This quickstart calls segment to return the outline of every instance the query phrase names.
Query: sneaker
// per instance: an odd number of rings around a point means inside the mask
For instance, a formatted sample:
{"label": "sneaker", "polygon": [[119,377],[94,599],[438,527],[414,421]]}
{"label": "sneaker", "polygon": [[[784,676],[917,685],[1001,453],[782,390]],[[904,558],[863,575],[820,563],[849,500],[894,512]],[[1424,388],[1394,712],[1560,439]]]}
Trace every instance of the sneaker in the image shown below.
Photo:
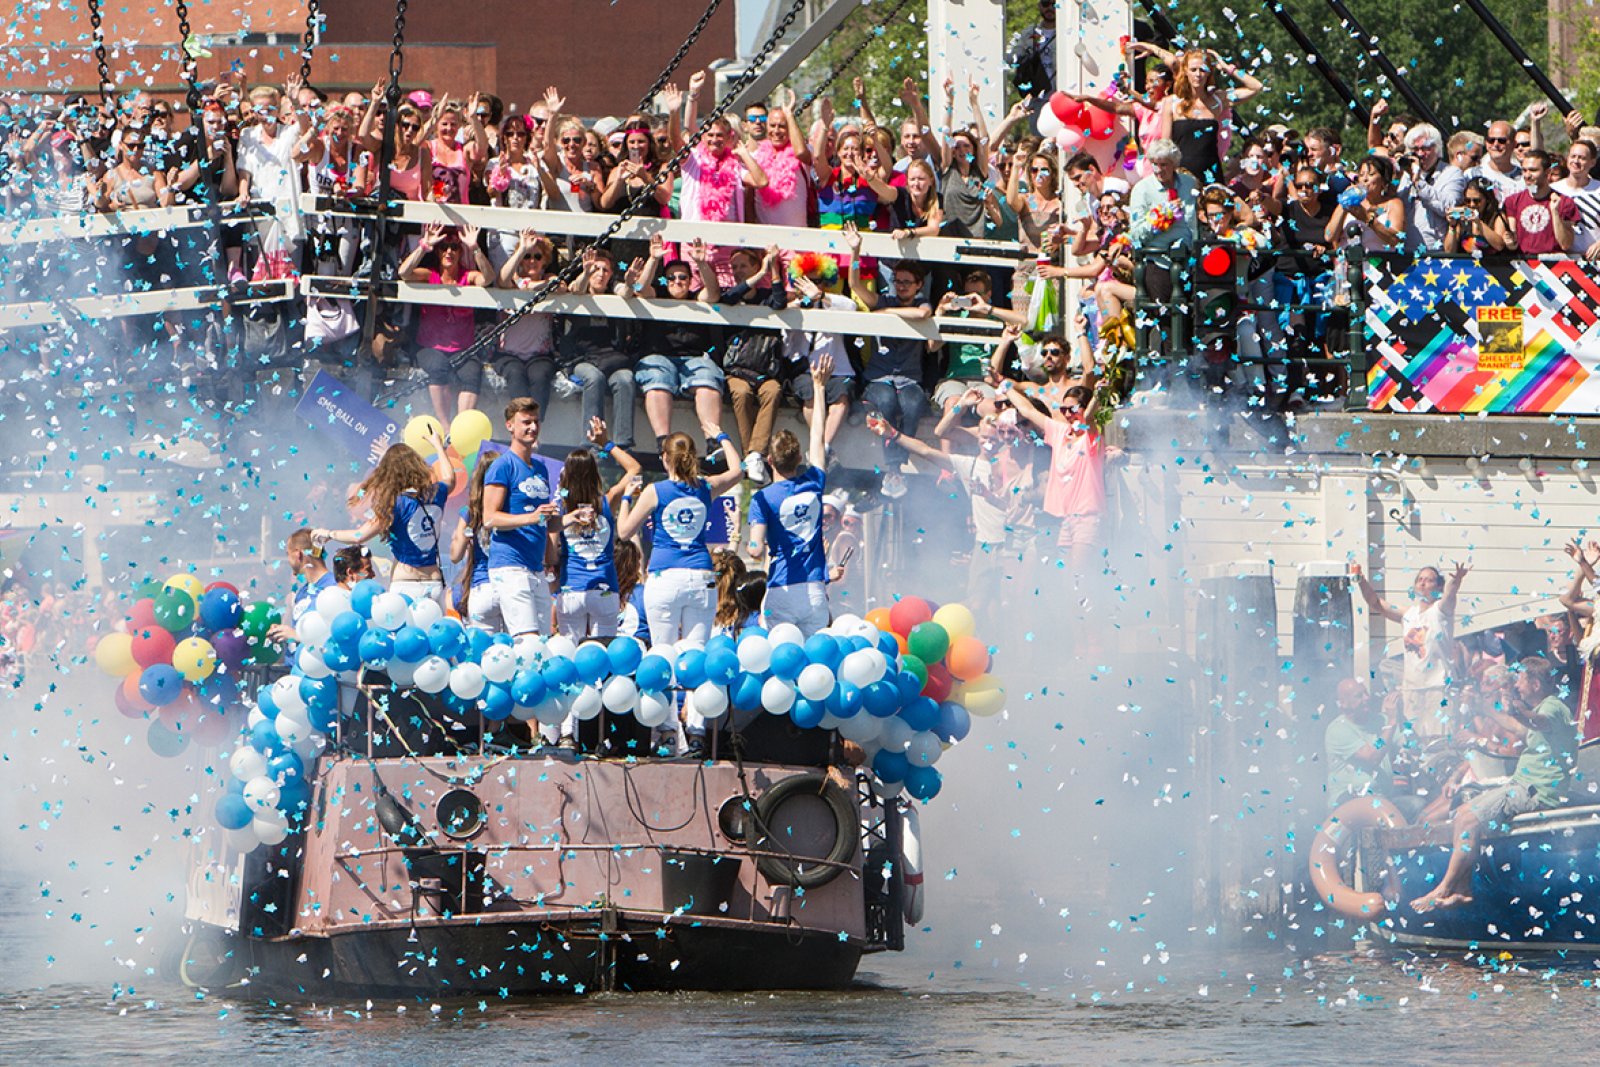
{"label": "sneaker", "polygon": [[891,471],[884,474],[880,488],[880,494],[889,499],[898,499],[905,496],[908,490],[904,477],[900,473]]}
{"label": "sneaker", "polygon": [[758,452],[752,451],[745,456],[743,467],[745,475],[749,480],[758,485],[766,485],[771,481],[764,459]]}
{"label": "sneaker", "polygon": [[686,743],[683,754],[684,756],[698,760],[705,760],[708,750],[706,736],[702,733],[696,733],[687,735]]}
{"label": "sneaker", "polygon": [[248,285],[248,280],[242,271],[236,267],[229,270],[228,279],[228,284],[232,287],[243,287]]}

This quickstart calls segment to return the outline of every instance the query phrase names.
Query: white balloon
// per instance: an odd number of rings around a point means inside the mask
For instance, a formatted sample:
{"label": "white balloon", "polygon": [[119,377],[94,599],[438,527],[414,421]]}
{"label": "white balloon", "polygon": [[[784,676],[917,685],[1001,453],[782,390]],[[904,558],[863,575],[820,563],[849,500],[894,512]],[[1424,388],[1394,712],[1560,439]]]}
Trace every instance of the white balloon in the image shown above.
{"label": "white balloon", "polygon": [[707,681],[693,691],[694,708],[704,719],[711,720],[719,718],[728,711],[729,699],[727,690],[713,682]]}
{"label": "white balloon", "polygon": [[802,695],[813,701],[824,700],[832,693],[836,682],[834,672],[824,664],[813,663],[805,667],[801,672],[797,681],[797,687]]}
{"label": "white balloon", "polygon": [[660,693],[642,691],[639,695],[637,706],[634,711],[634,717],[641,726],[652,728],[662,725],[672,716],[674,709],[673,700]]}
{"label": "white balloon", "polygon": [[275,729],[284,742],[291,747],[311,736],[313,732],[309,723],[302,718],[284,712],[278,716],[274,724]]}
{"label": "white balloon", "polygon": [[817,727],[824,730],[832,730],[837,729],[842,722],[846,721],[825,710],[823,715]]}
{"label": "white balloon", "polygon": [[740,640],[737,649],[740,666],[744,671],[754,674],[761,674],[770,669],[772,657],[772,644],[767,637],[757,634],[752,634]]}
{"label": "white balloon", "polygon": [[396,630],[410,621],[411,611],[400,594],[386,591],[373,598],[371,620],[375,625],[390,631]]}
{"label": "white balloon", "polygon": [[886,658],[875,649],[860,649],[846,656],[840,666],[839,677],[861,689],[882,679],[887,669]]}
{"label": "white balloon", "polygon": [[616,714],[626,714],[632,712],[639,699],[639,690],[632,677],[617,675],[607,681],[601,693],[602,701],[606,709]]}
{"label": "white balloon", "polygon": [[882,724],[880,734],[884,747],[894,751],[903,751],[916,732],[904,719],[894,716],[878,721]]}
{"label": "white balloon", "polygon": [[653,655],[659,656],[667,660],[667,662],[675,667],[678,650],[671,642],[650,646],[645,653],[646,656]]}
{"label": "white balloon", "polygon": [[771,645],[792,644],[803,645],[806,637],[802,631],[796,624],[785,622],[776,625],[769,630],[768,639]]}
{"label": "white balloon", "polygon": [[853,634],[864,620],[858,615],[851,613],[846,613],[833,619],[831,625],[833,631],[847,636]]}
{"label": "white balloon", "polygon": [[279,844],[287,837],[288,831],[287,822],[283,814],[274,809],[269,813],[258,814],[253,821],[251,827],[260,843],[269,847]]}
{"label": "white balloon", "polygon": [[930,767],[937,763],[943,751],[939,738],[930,731],[921,731],[913,734],[906,747],[906,754],[912,766]]}
{"label": "white balloon", "polygon": [[570,708],[571,714],[581,721],[588,721],[598,716],[603,707],[601,695],[599,689],[592,685],[583,685],[572,699]]}
{"label": "white balloon", "polygon": [[338,584],[326,586],[317,594],[315,605],[316,613],[330,623],[340,614],[351,609],[351,592]]}
{"label": "white balloon", "polygon": [[1053,112],[1049,106],[1045,106],[1040,112],[1036,121],[1036,127],[1040,135],[1047,140],[1054,138],[1056,134],[1062,131],[1065,127],[1061,119]]}
{"label": "white balloon", "polygon": [[250,708],[247,714],[247,720],[246,725],[247,729],[254,728],[258,723],[266,720],[265,714],[256,706]]}
{"label": "white balloon", "polygon": [[484,677],[489,681],[503,684],[510,681],[518,669],[517,655],[509,645],[493,644],[483,652],[480,662]]}
{"label": "white balloon", "polygon": [[898,797],[904,789],[903,780],[891,783],[883,782],[874,775],[871,779],[871,789],[880,799],[889,800]]}
{"label": "white balloon", "polygon": [[514,705],[512,711],[512,717],[518,721],[523,722],[528,722],[536,717],[537,708],[530,706],[518,705]]}
{"label": "white balloon", "polygon": [[479,665],[472,663],[463,663],[456,666],[450,671],[449,686],[452,692],[462,700],[475,700],[482,694],[486,685],[485,674]]}
{"label": "white balloon", "polygon": [[224,831],[224,838],[230,848],[238,852],[249,853],[259,846],[261,842],[256,834],[253,822],[240,828]]}
{"label": "white balloon", "polygon": [[864,745],[878,738],[881,723],[885,721],[874,716],[858,714],[847,719],[839,720],[836,729],[842,738]]}
{"label": "white balloon", "polygon": [[442,692],[450,683],[451,672],[449,663],[444,659],[436,655],[429,655],[417,664],[414,670],[414,685],[424,693],[435,694]]}
{"label": "white balloon", "polygon": [[404,687],[414,685],[417,664],[396,659],[392,659],[385,668],[385,672],[395,685]]}
{"label": "white balloon", "polygon": [[521,670],[538,665],[547,654],[547,646],[540,636],[533,634],[526,634],[516,638],[512,647],[516,657],[516,669]]}
{"label": "white balloon", "polygon": [[796,692],[793,686],[779,678],[771,677],[763,683],[761,695],[762,706],[767,712],[777,715],[786,714],[792,707],[796,698]]}
{"label": "white balloon", "polygon": [[263,773],[247,781],[243,788],[243,798],[252,811],[258,814],[262,812],[275,809],[281,795],[279,786]]}
{"label": "white balloon", "polygon": [[331,627],[329,621],[316,612],[306,612],[296,628],[297,636],[302,644],[321,649],[331,636]]}
{"label": "white balloon", "polygon": [[559,725],[565,720],[571,708],[572,702],[570,698],[564,697],[553,697],[542,702],[535,710],[535,717],[542,725]]}
{"label": "white balloon", "polygon": [[[308,646],[301,649],[297,657],[297,661],[301,671],[305,676],[313,678],[324,678],[333,673],[331,668],[326,664],[320,644],[315,647]],[[321,616],[307,615],[308,618]]]}
{"label": "white balloon", "polygon": [[422,629],[426,630],[436,622],[443,618],[443,609],[436,601],[424,598],[413,603],[410,608],[412,624]]}
{"label": "white balloon", "polygon": [[328,742],[326,736],[320,733],[312,732],[308,737],[292,746],[295,754],[299,756],[308,771],[313,761],[319,757],[326,748]]}
{"label": "white balloon", "polygon": [[300,677],[289,675],[278,679],[272,686],[272,694],[273,702],[280,711],[305,711],[305,704],[299,692]]}
{"label": "white balloon", "polygon": [[265,776],[266,771],[266,757],[253,747],[246,745],[235,750],[229,758],[230,773],[237,781],[246,782]]}
{"label": "white balloon", "polygon": [[557,634],[552,636],[545,642],[547,654],[551,656],[563,656],[572,659],[577,649],[577,644],[570,638],[564,635]]}

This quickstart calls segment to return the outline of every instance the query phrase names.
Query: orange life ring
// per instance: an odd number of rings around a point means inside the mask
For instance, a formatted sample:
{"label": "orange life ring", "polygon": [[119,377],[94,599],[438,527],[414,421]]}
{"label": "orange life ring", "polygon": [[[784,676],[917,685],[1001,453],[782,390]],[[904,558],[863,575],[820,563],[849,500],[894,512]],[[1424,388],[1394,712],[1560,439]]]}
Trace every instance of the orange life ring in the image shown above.
{"label": "orange life ring", "polygon": [[1353,843],[1354,832],[1375,826],[1390,829],[1409,825],[1406,818],[1386,797],[1362,796],[1347,801],[1334,811],[1323,826],[1318,829],[1312,844],[1309,874],[1320,899],[1338,914],[1361,920],[1375,918],[1388,910],[1388,904],[1380,893],[1355,891],[1342,877],[1339,866]]}

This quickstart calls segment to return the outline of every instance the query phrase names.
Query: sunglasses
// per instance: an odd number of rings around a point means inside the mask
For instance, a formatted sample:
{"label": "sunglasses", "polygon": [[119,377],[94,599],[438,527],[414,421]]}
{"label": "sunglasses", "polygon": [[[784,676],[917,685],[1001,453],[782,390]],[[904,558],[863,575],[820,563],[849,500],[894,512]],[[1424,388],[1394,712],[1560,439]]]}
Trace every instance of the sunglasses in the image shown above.
{"label": "sunglasses", "polygon": [[576,138],[562,137],[560,140],[560,144],[565,145],[580,145],[584,142],[582,138]]}
{"label": "sunglasses", "polygon": [[1480,198],[1463,198],[1462,202],[1465,206],[1474,207],[1482,206],[1485,202]]}
{"label": "sunglasses", "polygon": [[1491,144],[1503,144],[1510,143],[1511,139],[1512,138],[1506,137],[1489,136],[1485,138],[1486,143]]}
{"label": "sunglasses", "polygon": [[543,262],[546,258],[546,254],[541,251],[535,251],[528,254],[525,258],[528,260],[536,262]]}
{"label": "sunglasses", "polygon": [[1527,149],[1531,147],[1531,141],[1525,141],[1519,140],[1515,142],[1515,147],[1521,149]]}
{"label": "sunglasses", "polygon": [[401,130],[417,130],[421,128],[421,124],[419,122],[411,121],[401,121],[398,125]]}
{"label": "sunglasses", "polygon": [[1054,346],[1040,349],[1041,356],[1061,356],[1065,355],[1065,350],[1059,347]]}
{"label": "sunglasses", "polygon": [[691,274],[684,272],[673,272],[665,275],[665,280],[669,282],[689,282],[691,279]]}
{"label": "sunglasses", "polygon": [[747,114],[745,117],[746,121],[753,123],[766,123],[768,120],[768,116],[764,114]]}
{"label": "sunglasses", "polygon": [[1048,174],[1052,173],[1051,168],[1047,166],[1039,166],[1031,169],[1031,173],[1036,174]]}

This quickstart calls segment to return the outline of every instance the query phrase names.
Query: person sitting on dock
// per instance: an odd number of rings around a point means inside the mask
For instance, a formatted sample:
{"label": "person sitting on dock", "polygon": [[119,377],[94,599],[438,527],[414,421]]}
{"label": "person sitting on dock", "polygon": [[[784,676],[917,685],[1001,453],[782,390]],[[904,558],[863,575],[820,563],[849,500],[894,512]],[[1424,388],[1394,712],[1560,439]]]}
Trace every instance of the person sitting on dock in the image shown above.
{"label": "person sitting on dock", "polygon": [[1388,792],[1393,780],[1391,757],[1399,720],[1385,716],[1363,683],[1348,677],[1339,683],[1336,696],[1339,714],[1329,722],[1324,734],[1324,751],[1327,770],[1327,790],[1331,808],[1357,796]]}
{"label": "person sitting on dock", "polygon": [[1541,657],[1530,657],[1519,662],[1515,688],[1522,703],[1513,710],[1486,708],[1483,713],[1503,735],[1524,744],[1510,780],[1477,793],[1456,808],[1451,833],[1453,849],[1445,875],[1433,890],[1411,902],[1412,909],[1420,912],[1472,902],[1471,877],[1477,859],[1479,839],[1485,826],[1491,831],[1504,831],[1518,814],[1555,807],[1565,802],[1576,753],[1576,728],[1570,708],[1555,695],[1555,678],[1550,663]]}

